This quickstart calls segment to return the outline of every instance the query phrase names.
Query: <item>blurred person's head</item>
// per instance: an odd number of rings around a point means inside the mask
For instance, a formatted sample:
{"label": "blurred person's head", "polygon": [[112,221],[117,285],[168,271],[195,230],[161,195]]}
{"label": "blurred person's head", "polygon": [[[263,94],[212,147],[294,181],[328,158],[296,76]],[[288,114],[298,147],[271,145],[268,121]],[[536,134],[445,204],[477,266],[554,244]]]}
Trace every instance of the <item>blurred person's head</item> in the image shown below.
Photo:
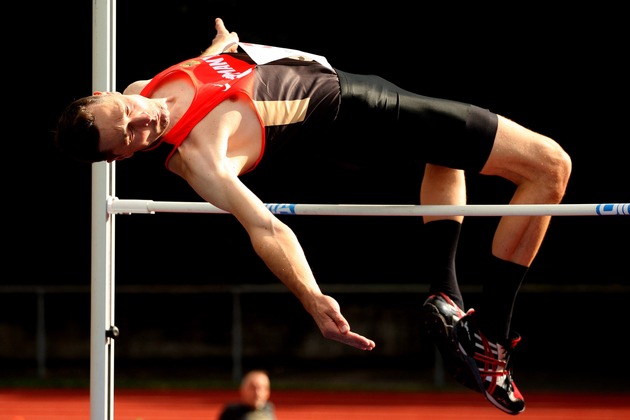
{"label": "blurred person's head", "polygon": [[241,381],[240,392],[242,402],[258,409],[264,406],[268,402],[270,395],[270,380],[268,374],[262,370],[252,370],[245,375]]}

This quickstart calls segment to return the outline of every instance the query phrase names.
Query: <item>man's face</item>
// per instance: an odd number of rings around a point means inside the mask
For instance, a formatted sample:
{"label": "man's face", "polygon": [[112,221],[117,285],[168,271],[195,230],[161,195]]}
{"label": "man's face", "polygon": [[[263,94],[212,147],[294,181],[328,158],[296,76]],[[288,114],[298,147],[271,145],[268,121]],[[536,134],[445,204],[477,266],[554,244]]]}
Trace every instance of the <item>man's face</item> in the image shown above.
{"label": "man's face", "polygon": [[241,395],[243,402],[253,407],[260,408],[264,406],[270,397],[270,382],[268,377],[263,374],[250,374],[241,386]]}
{"label": "man's face", "polygon": [[136,152],[147,148],[162,136],[169,124],[169,112],[167,108],[165,99],[151,99],[138,95],[122,95],[118,93],[103,93],[97,92],[96,95],[105,95],[104,100],[89,107],[95,118],[94,122],[100,133],[99,147],[101,151],[109,151],[119,160],[131,157]]}

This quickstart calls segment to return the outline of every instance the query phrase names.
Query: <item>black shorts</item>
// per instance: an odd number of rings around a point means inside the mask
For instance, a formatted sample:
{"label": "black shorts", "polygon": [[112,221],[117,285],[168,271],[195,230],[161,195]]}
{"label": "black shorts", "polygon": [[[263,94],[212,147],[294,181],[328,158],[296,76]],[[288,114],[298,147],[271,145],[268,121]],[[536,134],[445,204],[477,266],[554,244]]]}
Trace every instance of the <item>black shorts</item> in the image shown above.
{"label": "black shorts", "polygon": [[380,167],[384,164],[394,166],[430,163],[458,169],[479,172],[483,167],[492,149],[499,119],[496,114],[471,104],[423,96],[404,90],[380,77],[372,75],[357,75],[337,70],[341,91],[341,100],[339,112],[329,140],[333,141],[330,151],[346,161],[355,165]]}

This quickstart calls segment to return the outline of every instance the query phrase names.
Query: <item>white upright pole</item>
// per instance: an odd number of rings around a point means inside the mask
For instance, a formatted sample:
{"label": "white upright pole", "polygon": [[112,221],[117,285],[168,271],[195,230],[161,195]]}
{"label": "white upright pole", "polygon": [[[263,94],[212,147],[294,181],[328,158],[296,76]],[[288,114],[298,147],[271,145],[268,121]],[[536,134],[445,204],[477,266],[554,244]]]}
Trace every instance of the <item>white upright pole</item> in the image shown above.
{"label": "white upright pole", "polygon": [[[113,379],[114,351],[114,338],[117,334],[114,322],[114,223],[115,215],[107,212],[109,197],[115,197],[115,165],[102,162],[92,164],[91,273],[91,330],[90,353],[90,420],[114,420],[114,383]],[[92,67],[93,82],[92,87],[94,91],[115,91],[115,0],[93,0]]]}

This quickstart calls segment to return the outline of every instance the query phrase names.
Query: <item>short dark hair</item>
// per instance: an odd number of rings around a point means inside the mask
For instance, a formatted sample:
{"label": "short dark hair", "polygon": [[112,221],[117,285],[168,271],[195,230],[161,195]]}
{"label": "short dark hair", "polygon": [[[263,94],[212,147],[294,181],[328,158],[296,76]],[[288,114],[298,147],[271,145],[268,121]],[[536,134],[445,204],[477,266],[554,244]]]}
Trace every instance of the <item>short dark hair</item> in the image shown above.
{"label": "short dark hair", "polygon": [[103,96],[96,95],[81,98],[74,101],[65,108],[59,119],[54,135],[54,141],[56,146],[66,154],[76,160],[88,163],[98,162],[115,158],[111,153],[99,151],[99,142],[100,134],[94,122],[94,115],[89,109],[90,106],[103,100]]}

